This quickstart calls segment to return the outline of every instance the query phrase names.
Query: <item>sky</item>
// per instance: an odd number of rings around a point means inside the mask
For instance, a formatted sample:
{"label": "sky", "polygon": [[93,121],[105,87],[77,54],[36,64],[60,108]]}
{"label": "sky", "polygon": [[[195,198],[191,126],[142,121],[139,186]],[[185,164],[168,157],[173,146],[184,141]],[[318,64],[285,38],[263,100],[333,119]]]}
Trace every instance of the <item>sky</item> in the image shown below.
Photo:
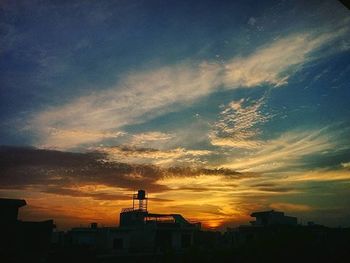
{"label": "sky", "polygon": [[297,217],[300,223],[312,221],[329,226],[350,226],[350,11],[338,1],[132,1],[0,1],[0,197],[25,199],[29,205],[21,209],[20,218],[24,220],[54,219],[59,230],[95,222],[108,226],[118,225],[121,208],[132,206],[131,197],[135,190],[144,189],[149,193],[149,211],[160,213],[180,213],[192,221],[200,221],[205,228],[220,229],[249,223],[251,212],[275,209]]}

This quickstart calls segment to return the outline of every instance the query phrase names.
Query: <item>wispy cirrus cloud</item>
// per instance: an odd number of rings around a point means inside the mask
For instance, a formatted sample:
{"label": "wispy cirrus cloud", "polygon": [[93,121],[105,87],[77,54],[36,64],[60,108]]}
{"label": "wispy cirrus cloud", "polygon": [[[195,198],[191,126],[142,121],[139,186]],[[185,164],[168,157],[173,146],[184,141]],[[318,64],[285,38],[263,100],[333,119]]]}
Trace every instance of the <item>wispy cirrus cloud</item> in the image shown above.
{"label": "wispy cirrus cloud", "polygon": [[132,145],[136,144],[136,145],[140,144],[144,144],[149,142],[160,141],[167,141],[173,138],[175,136],[173,135],[168,133],[164,133],[155,131],[153,132],[148,132],[136,134],[133,135],[133,139],[131,142]]}
{"label": "wispy cirrus cloud", "polygon": [[[320,33],[301,33],[282,37],[256,49],[253,53],[241,57],[237,56],[223,64],[209,61],[189,61],[140,72],[131,72],[121,77],[119,82],[112,88],[75,99],[65,105],[53,107],[37,113],[31,117],[28,129],[38,135],[37,145],[49,146],[54,142],[56,147],[67,148],[74,147],[86,143],[98,142],[107,136],[89,136],[89,134],[102,133],[116,133],[121,132],[122,126],[141,123],[166,113],[178,110],[216,91],[223,89],[251,88],[264,84],[275,86],[281,86],[287,83],[289,77],[303,65],[320,56],[312,53],[321,47],[339,38],[347,32],[345,27],[336,30]],[[73,131],[83,131],[89,133],[74,142],[76,135]]]}
{"label": "wispy cirrus cloud", "polygon": [[[179,105],[190,103],[199,98],[209,93],[212,88],[217,86],[216,78],[220,69],[217,65],[205,63],[194,65],[185,63],[177,65],[165,67],[151,71],[132,73],[122,79],[116,87],[109,90],[87,96],[81,97],[68,104],[41,112],[35,115],[31,120],[30,129],[40,135],[38,145],[46,145],[52,140],[60,143],[56,135],[51,133],[49,129],[82,130],[95,132],[113,130],[117,132],[122,126],[143,122],[170,111],[175,111]],[[62,138],[62,144],[64,144],[64,138]]]}
{"label": "wispy cirrus cloud", "polygon": [[303,169],[304,162],[303,158],[309,155],[315,154],[319,154],[323,152],[334,148],[338,142],[330,138],[330,131],[326,132],[326,128],[320,130],[302,131],[293,131],[284,133],[279,138],[264,141],[258,150],[248,155],[241,158],[237,158],[232,162],[222,166],[232,169],[236,169],[240,171],[248,171],[269,172],[281,170],[281,168],[286,169],[294,167],[294,168]]}
{"label": "wispy cirrus cloud", "polygon": [[210,155],[212,151],[206,150],[190,150],[182,148],[177,148],[169,150],[162,150],[151,148],[142,148],[130,146],[116,146],[112,147],[99,147],[95,150],[108,154],[108,159],[115,161],[131,163],[140,163],[153,164],[165,166],[170,166],[178,164],[184,165],[185,164],[189,165],[190,164],[195,166],[202,165],[204,163],[199,157]]}
{"label": "wispy cirrus cloud", "polygon": [[284,85],[288,83],[288,79],[295,71],[299,70],[306,63],[316,58],[310,54],[319,48],[323,45],[345,34],[347,30],[345,26],[339,28],[335,31],[316,34],[308,33],[295,34],[284,38],[277,39],[265,46],[260,48],[254,53],[248,57],[234,58],[225,65],[225,72],[223,82],[228,87],[235,87],[239,86],[250,87],[254,87],[264,83],[272,85],[276,87]]}
{"label": "wispy cirrus cloud", "polygon": [[68,130],[57,128],[47,128],[47,134],[49,134],[49,140],[45,140],[41,142],[42,144],[37,146],[44,148],[56,149],[65,149],[74,148],[74,146],[92,143],[106,139],[117,138],[122,136],[126,134],[125,132],[119,131],[114,132],[110,131],[87,130],[78,129],[74,129]]}
{"label": "wispy cirrus cloud", "polygon": [[291,182],[295,183],[310,182],[322,182],[343,181],[350,181],[350,172],[349,170],[345,168],[342,169],[333,170],[319,169],[302,172],[295,175],[289,176],[281,179],[280,181],[283,182]]}
{"label": "wispy cirrus cloud", "polygon": [[233,101],[220,113],[218,121],[213,126],[213,130],[209,136],[210,140],[213,145],[225,147],[244,148],[253,149],[261,146],[262,142],[257,139],[257,136],[261,133],[257,125],[266,122],[271,116],[262,113],[262,108],[265,102],[265,95],[262,98],[252,103],[244,99],[237,101]]}
{"label": "wispy cirrus cloud", "polygon": [[341,166],[345,168],[350,168],[350,162],[343,162],[345,163],[341,163]]}

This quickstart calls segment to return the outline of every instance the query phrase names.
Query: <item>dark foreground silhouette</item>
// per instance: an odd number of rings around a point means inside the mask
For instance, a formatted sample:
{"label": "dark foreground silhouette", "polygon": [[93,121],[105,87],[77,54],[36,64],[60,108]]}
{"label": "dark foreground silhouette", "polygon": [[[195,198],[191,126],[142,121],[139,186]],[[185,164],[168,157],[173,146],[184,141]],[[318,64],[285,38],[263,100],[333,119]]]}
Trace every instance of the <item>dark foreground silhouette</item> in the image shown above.
{"label": "dark foreground silhouette", "polygon": [[103,251],[86,246],[77,246],[67,245],[64,247],[57,247],[53,248],[48,258],[48,262],[126,262],[350,262],[350,229],[334,229],[321,226],[298,226],[294,227],[286,226],[272,226],[255,229],[251,229],[247,232],[238,233],[229,231],[223,234],[218,232],[200,231],[196,232],[193,246],[179,251],[164,248],[158,251],[144,253],[146,252],[131,251],[126,254],[109,254]]}
{"label": "dark foreground silhouette", "polygon": [[81,227],[73,229],[67,232],[53,232],[54,225],[52,220],[37,222],[21,221],[17,219],[18,209],[26,204],[24,200],[0,198],[0,222],[2,227],[0,238],[0,263],[30,262],[65,263],[71,262],[98,263],[127,262],[175,262],[333,262],[350,262],[350,228],[330,228],[316,224],[298,225],[295,217],[287,216],[282,212],[272,210],[252,213],[256,220],[249,225],[232,228],[228,228],[225,233],[201,230],[200,224],[189,222],[179,214],[159,214],[149,213],[144,201],[148,198],[140,189],[133,203],[140,201],[138,206],[121,211],[121,225],[117,227],[100,227],[95,223],[86,228]]}
{"label": "dark foreground silhouette", "polygon": [[0,238],[0,262],[46,262],[50,248],[51,238],[52,231],[54,227],[53,220],[43,221],[39,222],[21,221],[17,219],[18,215],[18,209],[26,204],[25,200],[0,198],[0,223],[1,227]]}

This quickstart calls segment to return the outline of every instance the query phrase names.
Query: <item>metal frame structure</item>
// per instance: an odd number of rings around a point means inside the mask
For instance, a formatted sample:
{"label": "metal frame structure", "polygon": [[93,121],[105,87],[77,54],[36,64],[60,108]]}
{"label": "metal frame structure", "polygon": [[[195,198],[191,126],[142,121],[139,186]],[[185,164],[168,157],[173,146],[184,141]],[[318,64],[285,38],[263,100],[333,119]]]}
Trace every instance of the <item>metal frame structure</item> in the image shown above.
{"label": "metal frame structure", "polygon": [[147,212],[148,200],[148,195],[145,190],[138,190],[136,194],[133,194],[133,210],[135,210]]}

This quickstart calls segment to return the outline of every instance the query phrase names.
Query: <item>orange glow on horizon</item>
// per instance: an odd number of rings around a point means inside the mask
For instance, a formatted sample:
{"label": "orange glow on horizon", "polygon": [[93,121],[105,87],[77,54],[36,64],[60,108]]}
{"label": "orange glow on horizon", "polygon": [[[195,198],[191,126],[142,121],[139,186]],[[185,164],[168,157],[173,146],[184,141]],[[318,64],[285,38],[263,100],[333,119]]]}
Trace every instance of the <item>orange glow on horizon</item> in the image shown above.
{"label": "orange glow on horizon", "polygon": [[[251,219],[249,215],[253,211],[264,209],[275,209],[287,212],[311,212],[316,208],[310,205],[298,203],[290,203],[286,201],[277,201],[276,197],[292,196],[300,192],[293,190],[278,191],[280,187],[276,189],[268,188],[271,182],[280,183],[281,186],[294,186],[298,184],[302,186],[305,182],[317,180],[321,182],[332,179],[342,180],[350,175],[345,171],[334,172],[324,171],[291,175],[287,177],[274,177],[270,180],[261,181],[261,178],[251,177],[233,178],[221,175],[204,175],[183,177],[179,176],[173,176],[165,177],[157,181],[158,185],[167,186],[168,190],[163,190],[159,192],[149,192],[148,211],[156,213],[179,213],[192,222],[200,222],[205,229],[221,229],[227,226],[234,226],[248,223]],[[100,184],[78,184],[73,186],[57,189],[53,192],[44,192],[38,187],[32,187],[25,190],[2,190],[1,195],[5,197],[25,199],[28,205],[20,209],[19,219],[37,221],[53,219],[58,229],[67,229],[81,225],[87,226],[93,221],[105,226],[119,226],[119,214],[122,208],[132,207],[132,191],[117,187],[113,187]],[[261,186],[255,186],[258,182]]]}

